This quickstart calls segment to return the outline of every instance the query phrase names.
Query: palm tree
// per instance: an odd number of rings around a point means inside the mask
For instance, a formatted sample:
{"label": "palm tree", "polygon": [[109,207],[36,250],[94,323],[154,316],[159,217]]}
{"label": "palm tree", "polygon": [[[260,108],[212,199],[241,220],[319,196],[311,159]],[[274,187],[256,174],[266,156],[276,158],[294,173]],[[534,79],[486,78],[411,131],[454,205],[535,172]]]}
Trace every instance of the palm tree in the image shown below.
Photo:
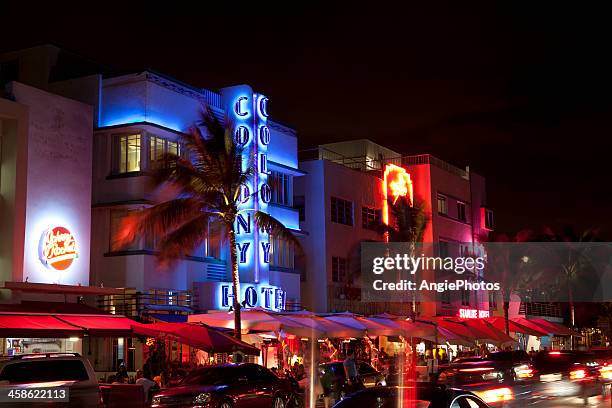
{"label": "palm tree", "polygon": [[[563,246],[554,252],[553,256],[549,257],[549,263],[556,272],[561,272],[554,275],[556,279],[553,286],[558,290],[563,290],[567,291],[568,300],[570,311],[570,322],[573,329],[575,324],[574,286],[578,281],[582,280],[590,264],[589,253],[591,247],[583,244],[589,242],[593,242],[598,240],[598,232],[593,229],[588,229],[580,233],[568,226],[557,228],[553,228],[549,227],[545,228],[542,234],[542,241],[547,242],[563,243]],[[574,336],[570,336],[570,342],[572,349],[574,345]]]}
{"label": "palm tree", "polygon": [[528,230],[523,230],[514,235],[498,234],[486,247],[486,262],[485,269],[489,280],[500,282],[503,301],[503,306],[505,326],[505,331],[509,336],[509,310],[511,298],[513,294],[524,297],[532,288],[540,282],[542,275],[540,271],[531,267],[530,260],[529,254],[525,245],[520,245],[532,240],[532,232]]}
{"label": "palm tree", "polygon": [[[421,201],[414,200],[412,203],[408,197],[401,197],[395,200],[388,198],[388,205],[391,211],[393,221],[393,225],[385,226],[385,230],[388,234],[389,242],[403,242],[408,243],[408,255],[415,256],[417,245],[423,242],[424,234],[428,223],[430,219],[424,205]],[[412,293],[412,308],[413,318],[416,317],[416,294],[414,290]]]}
{"label": "palm tree", "polygon": [[207,108],[203,114],[202,123],[193,127],[189,133],[181,135],[181,145],[186,154],[177,156],[170,154],[165,159],[174,164],[156,174],[155,181],[156,187],[169,187],[164,191],[172,191],[171,198],[157,202],[135,215],[127,217],[115,239],[115,246],[120,247],[139,237],[158,239],[158,261],[163,264],[172,264],[182,257],[189,254],[208,237],[209,226],[214,226],[221,230],[224,242],[229,242],[232,277],[235,337],[241,338],[241,305],[239,295],[239,272],[235,224],[239,213],[254,212],[254,221],[257,228],[284,239],[300,249],[299,243],[290,231],[278,220],[266,213],[252,209],[240,208],[243,189],[255,174],[254,160],[251,156],[245,166],[243,155],[243,149],[234,142],[232,124],[221,125],[211,110]]}

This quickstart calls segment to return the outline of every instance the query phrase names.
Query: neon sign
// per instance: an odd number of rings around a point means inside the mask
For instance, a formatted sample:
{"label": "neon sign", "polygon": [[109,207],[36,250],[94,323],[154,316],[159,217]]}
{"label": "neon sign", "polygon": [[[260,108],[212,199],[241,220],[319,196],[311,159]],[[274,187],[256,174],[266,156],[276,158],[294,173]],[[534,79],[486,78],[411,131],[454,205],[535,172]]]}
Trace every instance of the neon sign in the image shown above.
{"label": "neon sign", "polygon": [[[280,288],[272,285],[248,284],[242,287],[244,308],[260,307],[268,310],[277,311],[281,311],[285,309],[286,292]],[[233,304],[233,291],[231,283],[220,285],[218,294],[219,298],[219,306],[222,308],[227,308]]]}
{"label": "neon sign", "polygon": [[44,231],[41,237],[39,245],[39,257],[41,262],[48,268],[58,270],[65,270],[69,268],[73,262],[78,256],[76,240],[73,234],[67,228],[60,226],[55,226]]}
{"label": "neon sign", "polygon": [[[265,95],[254,92],[249,86],[239,85],[222,89],[221,94],[225,104],[225,110],[233,127],[233,136],[236,144],[242,148],[243,162],[243,167],[250,165],[254,160],[256,167],[256,173],[241,188],[238,205],[239,212],[235,223],[236,241],[240,279],[258,284],[267,283],[269,267],[271,246],[268,232],[260,230],[253,225],[252,211],[258,211],[267,212],[268,204],[272,199],[272,189],[268,182],[269,171],[268,150],[271,140],[271,131],[268,126],[268,99]],[[244,290],[239,290],[240,297],[245,294]]]}
{"label": "neon sign", "polygon": [[383,179],[383,194],[385,203],[383,207],[383,222],[388,225],[389,221],[389,214],[388,203],[390,196],[393,197],[393,204],[395,204],[400,197],[409,197],[409,203],[412,207],[413,201],[413,185],[409,173],[402,167],[392,164],[387,164],[385,167]]}
{"label": "neon sign", "polygon": [[477,318],[486,318],[490,317],[490,313],[489,310],[483,310],[467,308],[460,308],[459,311],[459,317],[462,318],[470,319]]}

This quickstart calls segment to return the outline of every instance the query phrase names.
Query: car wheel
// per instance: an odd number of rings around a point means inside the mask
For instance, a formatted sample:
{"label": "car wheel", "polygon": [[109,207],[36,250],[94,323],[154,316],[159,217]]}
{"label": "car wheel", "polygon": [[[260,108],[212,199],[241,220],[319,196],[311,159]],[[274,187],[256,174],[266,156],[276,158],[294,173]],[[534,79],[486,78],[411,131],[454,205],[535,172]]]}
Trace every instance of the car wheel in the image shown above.
{"label": "car wheel", "polygon": [[274,408],[286,408],[286,405],[284,400],[279,396],[278,396],[274,398],[272,406]]}
{"label": "car wheel", "polygon": [[229,401],[225,400],[227,401],[222,401],[220,405],[219,404],[219,408],[233,408],[233,404]]}

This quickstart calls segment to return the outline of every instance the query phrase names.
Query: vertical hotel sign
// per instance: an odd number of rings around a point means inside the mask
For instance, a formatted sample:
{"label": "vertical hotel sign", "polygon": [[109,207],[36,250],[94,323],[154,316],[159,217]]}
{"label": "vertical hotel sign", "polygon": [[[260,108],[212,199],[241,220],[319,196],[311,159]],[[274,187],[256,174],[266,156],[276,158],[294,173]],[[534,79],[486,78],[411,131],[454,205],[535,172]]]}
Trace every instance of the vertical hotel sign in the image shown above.
{"label": "vertical hotel sign", "polygon": [[[255,93],[246,84],[221,89],[221,93],[224,103],[224,109],[233,128],[234,142],[243,149],[243,169],[250,165],[255,166],[256,170],[255,175],[247,185],[243,186],[239,210],[258,210],[267,213],[272,194],[272,190],[268,182],[268,149],[270,142],[270,131],[267,125],[268,114],[267,109],[268,100],[264,95]],[[241,281],[260,283],[268,283],[269,275],[270,240],[269,234],[264,231],[258,231],[254,223],[254,211],[244,211],[239,214],[235,225],[237,244],[239,269]]]}

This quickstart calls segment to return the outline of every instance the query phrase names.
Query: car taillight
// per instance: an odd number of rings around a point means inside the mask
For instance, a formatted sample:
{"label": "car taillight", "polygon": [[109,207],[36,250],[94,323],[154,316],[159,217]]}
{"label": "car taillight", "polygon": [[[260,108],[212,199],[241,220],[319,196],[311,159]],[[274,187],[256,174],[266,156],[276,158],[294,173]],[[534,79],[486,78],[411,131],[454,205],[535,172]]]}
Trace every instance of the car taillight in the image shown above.
{"label": "car taillight", "polygon": [[478,392],[479,396],[487,403],[493,403],[498,402],[509,401],[514,399],[513,393],[511,389],[506,387],[498,388],[491,389],[484,391]]}
{"label": "car taillight", "polygon": [[609,366],[607,365],[600,368],[600,376],[604,379],[612,379],[612,366]]}
{"label": "car taillight", "polygon": [[585,370],[583,369],[580,369],[571,371],[569,376],[571,380],[578,380],[586,378],[587,374]]}

